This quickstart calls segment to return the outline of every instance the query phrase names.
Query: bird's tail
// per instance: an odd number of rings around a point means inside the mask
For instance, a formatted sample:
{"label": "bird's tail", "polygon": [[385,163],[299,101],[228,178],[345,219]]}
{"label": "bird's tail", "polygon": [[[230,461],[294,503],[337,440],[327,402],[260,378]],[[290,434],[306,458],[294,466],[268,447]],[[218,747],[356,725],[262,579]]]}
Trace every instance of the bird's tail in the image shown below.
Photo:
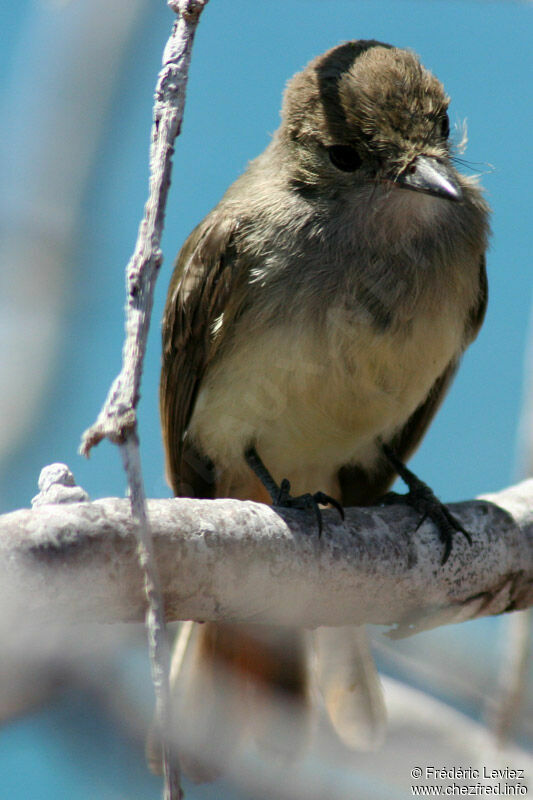
{"label": "bird's tail", "polygon": [[375,750],[382,744],[386,729],[386,713],[381,684],[370,649],[367,632],[364,626],[346,626],[334,628],[319,628],[314,632],[315,658],[315,681],[322,696],[331,722],[341,741],[351,749],[361,751]]}
{"label": "bird's tail", "polygon": [[[304,636],[301,631],[277,627],[208,623],[202,624],[184,623],[175,645],[171,670],[171,688],[176,723],[175,727],[180,764],[189,778],[197,782],[213,780],[231,767],[232,762],[251,741],[279,759],[292,760],[304,748],[308,733],[308,711],[307,660]],[[155,772],[161,772],[161,746],[156,733],[152,730],[147,743],[148,762]]]}

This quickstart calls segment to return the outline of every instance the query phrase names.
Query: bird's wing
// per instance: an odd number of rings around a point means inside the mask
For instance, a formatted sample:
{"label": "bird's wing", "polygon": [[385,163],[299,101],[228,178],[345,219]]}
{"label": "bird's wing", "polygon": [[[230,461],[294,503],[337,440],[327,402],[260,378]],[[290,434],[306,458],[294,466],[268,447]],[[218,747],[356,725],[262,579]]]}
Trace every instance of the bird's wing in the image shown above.
{"label": "bird's wing", "polygon": [[166,456],[167,477],[176,495],[212,497],[215,492],[211,464],[187,442],[186,431],[192,415],[199,387],[207,367],[214,357],[237,312],[238,294],[235,290],[239,272],[234,236],[237,226],[237,220],[215,210],[191,233],[180,252],[169,288],[162,324],[163,351],[160,387],[160,411]]}
{"label": "bird's wing", "polygon": [[[400,460],[405,462],[417,448],[442,402],[458,368],[461,354],[459,353],[447,366],[441,375],[437,378],[424,402],[418,407],[400,430],[387,442]],[[383,457],[374,470],[370,472],[356,465],[346,465],[339,470],[338,477],[343,505],[370,505],[380,498],[390,487],[396,476],[394,469],[388,460]],[[475,338],[482,324],[487,306],[488,295],[485,258],[484,254],[480,257],[479,293],[466,322],[465,347]]]}

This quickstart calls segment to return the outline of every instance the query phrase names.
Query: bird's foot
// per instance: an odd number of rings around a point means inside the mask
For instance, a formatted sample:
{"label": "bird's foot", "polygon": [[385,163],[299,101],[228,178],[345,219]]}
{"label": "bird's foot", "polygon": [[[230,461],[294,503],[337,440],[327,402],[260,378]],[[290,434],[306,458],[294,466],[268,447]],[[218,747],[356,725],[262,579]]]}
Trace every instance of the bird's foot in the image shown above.
{"label": "bird's foot", "polygon": [[452,549],[453,539],[456,533],[461,533],[471,546],[472,542],[471,535],[448,509],[436,496],[430,487],[422,481],[401,462],[387,445],[383,445],[383,451],[409,489],[405,495],[390,492],[379,500],[381,504],[405,503],[420,513],[421,517],[417,526],[417,530],[428,517],[438,529],[440,539],[444,545],[444,551],[441,564],[445,564],[449,557]]}
{"label": "bird's foot", "polygon": [[290,493],[290,483],[287,479],[283,479],[280,484],[278,494],[276,498],[272,498],[274,506],[285,508],[293,508],[301,510],[313,510],[317,519],[319,537],[321,536],[323,527],[322,514],[321,506],[330,505],[336,508],[342,520],[345,518],[343,506],[334,498],[321,491],[316,492],[312,494],[308,493],[293,497]]}
{"label": "bird's foot", "polygon": [[316,516],[318,525],[318,535],[321,536],[323,527],[321,506],[330,505],[337,509],[340,516],[344,521],[344,510],[341,504],[334,498],[320,491],[313,494],[309,493],[294,497],[290,493],[290,481],[284,478],[278,486],[253,446],[245,451],[245,460],[270,494],[273,506],[283,508],[292,508],[302,510],[313,510]]}

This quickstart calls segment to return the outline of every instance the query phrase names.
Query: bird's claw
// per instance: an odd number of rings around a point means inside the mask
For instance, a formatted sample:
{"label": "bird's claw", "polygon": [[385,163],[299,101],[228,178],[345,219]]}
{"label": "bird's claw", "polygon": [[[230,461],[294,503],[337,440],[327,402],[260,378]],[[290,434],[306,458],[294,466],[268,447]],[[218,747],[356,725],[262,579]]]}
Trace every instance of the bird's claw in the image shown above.
{"label": "bird's claw", "polygon": [[264,464],[257,452],[255,446],[251,445],[244,453],[245,460],[267,490],[275,507],[305,510],[313,509],[317,518],[319,538],[323,530],[321,505],[330,505],[337,509],[342,520],[344,520],[344,510],[341,504],[334,498],[323,492],[307,493],[293,498],[290,493],[291,486],[289,480],[285,478],[278,485]]}
{"label": "bird's claw", "polygon": [[440,541],[445,545],[441,564],[445,564],[450,556],[454,535],[461,532],[471,546],[472,538],[470,534],[442,502],[437,498],[432,489],[415,475],[398,459],[390,448],[384,445],[383,451],[395,468],[400,476],[407,484],[409,490],[405,495],[389,492],[379,502],[384,505],[399,503],[407,504],[421,514],[416,530],[429,518],[438,529]]}
{"label": "bird's claw", "polygon": [[423,515],[418,527],[428,518],[434,523],[438,530],[440,540],[444,545],[444,551],[441,563],[444,565],[447,561],[451,553],[453,540],[456,533],[461,533],[470,545],[472,544],[472,539],[470,534],[449,510],[434,494],[427,486],[423,486],[425,490],[418,496],[415,489],[414,498],[409,498],[413,493],[412,489],[406,496],[407,501]]}
{"label": "bird's claw", "polygon": [[437,528],[440,540],[444,545],[444,551],[441,563],[445,564],[450,556],[454,537],[456,533],[461,533],[471,546],[472,538],[470,534],[442,502],[436,496],[427,485],[420,481],[420,485],[412,488],[405,494],[390,492],[380,499],[380,504],[387,505],[400,503],[408,505],[421,514],[416,530],[429,518]]}
{"label": "bird's claw", "polygon": [[274,505],[278,507],[299,509],[300,510],[314,510],[317,520],[319,537],[321,536],[323,528],[322,514],[321,505],[331,505],[337,510],[342,520],[345,518],[343,506],[334,498],[321,491],[315,492],[314,494],[308,493],[293,497],[290,494],[290,483],[287,479],[283,479],[280,484],[279,491],[276,499]]}

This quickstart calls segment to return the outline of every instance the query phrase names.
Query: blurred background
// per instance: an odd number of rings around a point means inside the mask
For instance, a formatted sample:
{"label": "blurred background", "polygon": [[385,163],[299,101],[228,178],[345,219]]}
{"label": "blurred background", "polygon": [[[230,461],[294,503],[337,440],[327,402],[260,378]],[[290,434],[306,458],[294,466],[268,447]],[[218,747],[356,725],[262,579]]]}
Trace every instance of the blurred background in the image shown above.
{"label": "blurred background", "polygon": [[[0,107],[1,111],[0,168],[4,186],[0,199],[0,513],[30,505],[41,466],[58,460],[67,463],[91,498],[124,494],[125,483],[117,450],[103,442],[87,462],[77,454],[81,433],[92,423],[121,364],[125,266],[132,251],[147,194],[148,156],[153,90],[173,16],[162,0],[0,0]],[[288,78],[316,55],[345,39],[374,38],[415,50],[442,81],[451,97],[451,124],[468,123],[465,172],[481,175],[493,213],[493,234],[488,260],[490,302],[484,329],[468,352],[449,396],[411,465],[445,501],[455,501],[502,488],[528,471],[531,429],[521,410],[530,394],[525,369],[531,301],[531,252],[532,3],[509,0],[325,0],[210,0],[201,19],[193,52],[183,130],[178,141],[163,243],[164,263],[157,288],[140,404],[140,437],[147,495],[167,497],[157,405],[161,315],[174,258],[188,233],[216,203],[227,186],[264,147],[278,124],[281,93]],[[29,798],[157,798],[161,784],[145,768],[142,739],[152,700],[142,628],[42,631],[42,637],[4,629],[5,653],[0,659],[0,717],[7,721],[0,732],[0,799]],[[391,743],[406,742],[405,721],[410,712],[436,755],[455,763],[461,752],[472,765],[467,745],[482,730],[476,725],[489,718],[511,638],[525,637],[501,617],[444,628],[397,643],[374,630],[375,652],[391,697]],[[322,765],[314,763],[314,779],[333,797],[407,797],[409,752],[390,745],[381,755],[361,759],[339,752]],[[515,766],[521,768],[533,741],[531,680],[513,727]],[[188,799],[279,796],[237,780],[205,788],[187,786]],[[427,721],[447,716],[464,731],[444,742]]]}

